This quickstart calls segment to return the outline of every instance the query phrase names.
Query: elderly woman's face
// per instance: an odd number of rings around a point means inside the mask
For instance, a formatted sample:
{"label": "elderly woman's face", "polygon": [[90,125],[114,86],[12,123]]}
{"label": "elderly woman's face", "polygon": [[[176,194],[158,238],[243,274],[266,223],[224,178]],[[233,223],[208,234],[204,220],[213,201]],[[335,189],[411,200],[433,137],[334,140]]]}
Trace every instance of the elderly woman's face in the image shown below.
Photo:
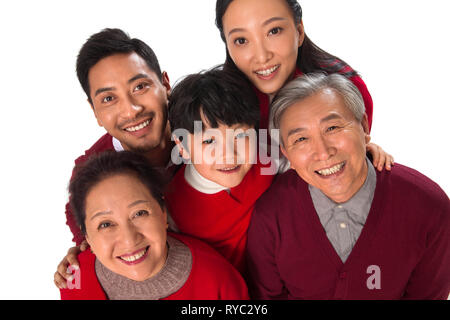
{"label": "elderly woman's face", "polygon": [[303,180],[319,189],[330,198],[336,202],[344,202],[350,199],[364,183],[367,174],[366,153],[366,145],[371,138],[368,134],[367,117],[361,122],[357,120],[349,108],[345,106],[343,99],[334,90],[326,89],[299,102],[295,103],[284,112],[280,120],[280,135],[284,144],[281,149],[284,155],[289,159],[291,166]]}
{"label": "elderly woman's face", "polygon": [[103,265],[112,271],[135,281],[143,281],[153,276],[163,267],[167,254],[166,238],[167,220],[166,213],[161,208],[149,191],[135,176],[128,174],[118,174],[105,179],[93,187],[88,194],[86,200],[86,238],[96,256]]}

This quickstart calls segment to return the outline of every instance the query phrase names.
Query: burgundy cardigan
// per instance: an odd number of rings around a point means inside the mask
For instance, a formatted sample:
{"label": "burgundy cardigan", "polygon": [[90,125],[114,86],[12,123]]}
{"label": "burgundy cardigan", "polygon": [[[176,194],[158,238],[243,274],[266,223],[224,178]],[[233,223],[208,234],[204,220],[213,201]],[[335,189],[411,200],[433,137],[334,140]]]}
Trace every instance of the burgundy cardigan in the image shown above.
{"label": "burgundy cardigan", "polygon": [[415,170],[396,164],[391,171],[378,172],[375,194],[366,223],[348,259],[343,263],[329,241],[314,208],[307,184],[292,169],[276,178],[271,187],[257,202],[249,228],[247,254],[249,272],[252,277],[250,284],[251,297],[262,299],[446,299],[450,289],[450,211],[449,198],[437,184]]}

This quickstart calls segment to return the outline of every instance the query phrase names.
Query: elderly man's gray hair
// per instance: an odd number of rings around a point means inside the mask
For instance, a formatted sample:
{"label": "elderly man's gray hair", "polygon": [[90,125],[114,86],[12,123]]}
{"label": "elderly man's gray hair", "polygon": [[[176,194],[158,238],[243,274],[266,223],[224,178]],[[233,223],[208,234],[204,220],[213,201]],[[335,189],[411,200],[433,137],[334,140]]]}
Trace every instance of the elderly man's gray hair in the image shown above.
{"label": "elderly man's gray hair", "polygon": [[363,99],[358,89],[349,79],[342,75],[336,74],[327,75],[322,73],[311,73],[297,78],[291,81],[278,92],[271,105],[269,120],[269,130],[276,129],[280,129],[280,124],[281,118],[285,110],[292,105],[309,97],[319,92],[324,89],[331,89],[338,93],[343,99],[345,104],[352,112],[358,121],[362,121],[365,111],[365,107]]}

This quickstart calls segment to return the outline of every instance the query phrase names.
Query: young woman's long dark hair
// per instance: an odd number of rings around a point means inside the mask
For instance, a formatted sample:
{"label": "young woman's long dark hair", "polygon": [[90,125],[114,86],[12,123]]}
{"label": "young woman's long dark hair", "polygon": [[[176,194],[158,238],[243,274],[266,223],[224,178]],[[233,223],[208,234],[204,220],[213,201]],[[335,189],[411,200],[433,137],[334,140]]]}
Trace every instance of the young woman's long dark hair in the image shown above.
{"label": "young woman's long dark hair", "polygon": [[[302,45],[298,49],[297,66],[301,72],[306,73],[322,71],[329,74],[334,73],[340,73],[347,77],[351,77],[358,74],[346,62],[326,52],[313,43],[306,34]],[[228,7],[233,0],[216,0],[216,25],[219,29],[222,40],[226,43],[226,41],[223,30],[223,24],[222,19]],[[302,21],[302,9],[297,0],[285,0],[292,12],[295,23],[298,24]],[[227,47],[226,49],[226,61],[222,67],[246,77],[236,66],[230,56]]]}

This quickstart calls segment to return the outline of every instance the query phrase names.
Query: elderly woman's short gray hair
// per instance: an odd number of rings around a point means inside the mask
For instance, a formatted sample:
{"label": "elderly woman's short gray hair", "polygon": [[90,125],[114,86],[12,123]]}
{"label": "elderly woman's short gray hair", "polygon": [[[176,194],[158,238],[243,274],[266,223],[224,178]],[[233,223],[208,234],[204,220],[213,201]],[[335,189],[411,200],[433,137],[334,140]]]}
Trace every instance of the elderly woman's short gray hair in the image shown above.
{"label": "elderly woman's short gray hair", "polygon": [[276,129],[280,129],[280,124],[281,118],[285,110],[292,105],[309,97],[319,92],[324,89],[331,89],[338,93],[343,99],[345,104],[352,112],[358,121],[362,120],[365,112],[365,108],[363,99],[358,89],[349,79],[342,75],[336,74],[327,75],[322,73],[311,73],[297,78],[291,81],[278,92],[271,105],[269,120],[269,130]]}

